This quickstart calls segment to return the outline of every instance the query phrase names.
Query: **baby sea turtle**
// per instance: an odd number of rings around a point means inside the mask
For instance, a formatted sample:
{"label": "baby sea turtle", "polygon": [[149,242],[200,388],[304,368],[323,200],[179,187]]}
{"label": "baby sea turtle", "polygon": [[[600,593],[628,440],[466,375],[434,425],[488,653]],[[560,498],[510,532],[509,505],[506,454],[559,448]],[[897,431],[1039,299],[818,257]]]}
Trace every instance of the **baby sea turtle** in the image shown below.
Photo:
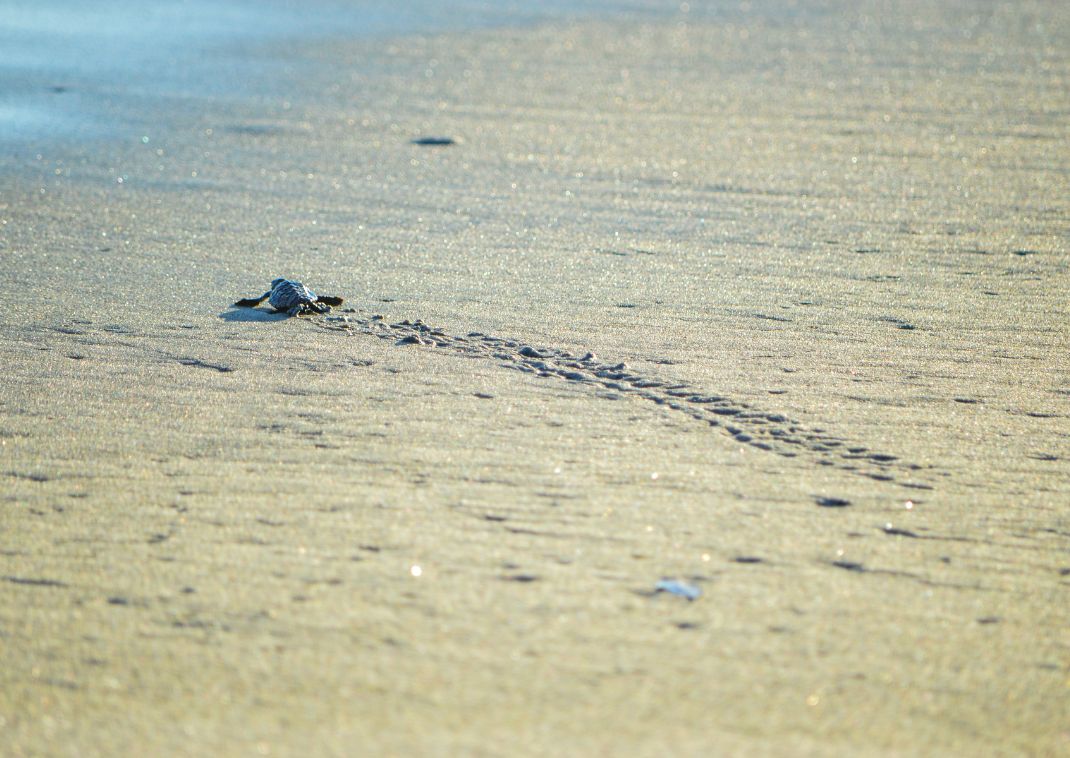
{"label": "baby sea turtle", "polygon": [[344,300],[340,297],[318,296],[301,282],[280,278],[272,281],[270,290],[257,298],[248,298],[237,301],[235,305],[241,307],[256,307],[266,298],[274,310],[287,313],[291,316],[313,313],[328,313],[332,306],[340,306]]}

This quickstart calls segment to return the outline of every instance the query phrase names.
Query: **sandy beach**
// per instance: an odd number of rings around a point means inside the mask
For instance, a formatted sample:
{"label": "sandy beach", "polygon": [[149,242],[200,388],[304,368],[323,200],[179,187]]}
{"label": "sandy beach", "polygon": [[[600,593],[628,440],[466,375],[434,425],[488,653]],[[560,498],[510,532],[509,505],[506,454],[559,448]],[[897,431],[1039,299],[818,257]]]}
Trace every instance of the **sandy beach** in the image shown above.
{"label": "sandy beach", "polygon": [[[1058,3],[747,3],[731,5],[586,2],[527,11],[511,4],[402,8],[325,0],[258,11],[237,0],[216,6],[263,21],[217,37],[226,13],[184,31],[165,15],[128,61],[93,57],[128,38],[88,34],[50,65],[14,54],[0,65],[0,362],[0,754],[14,756],[221,755],[1061,755],[1070,753],[1070,434],[1070,11]],[[285,275],[346,302],[328,315],[296,318],[230,306]],[[0,12],[0,40],[34,40],[53,20]]]}

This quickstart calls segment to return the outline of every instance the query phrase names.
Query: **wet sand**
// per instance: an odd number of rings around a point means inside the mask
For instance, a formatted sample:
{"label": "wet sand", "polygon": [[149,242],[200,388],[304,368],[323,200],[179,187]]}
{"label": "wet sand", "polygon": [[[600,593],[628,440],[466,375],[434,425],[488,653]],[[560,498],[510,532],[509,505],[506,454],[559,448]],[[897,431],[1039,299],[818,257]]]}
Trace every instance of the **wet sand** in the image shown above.
{"label": "wet sand", "polygon": [[[1070,318],[1070,155],[1065,136],[1070,16],[1056,4],[903,6],[892,17],[844,3],[803,11],[758,2],[745,10],[629,13],[398,37],[235,44],[221,60],[255,84],[242,96],[43,82],[106,113],[101,133],[12,139],[0,164],[0,255],[4,263],[0,341],[0,752],[12,755],[220,754],[1055,755],[1070,749]],[[227,304],[260,293],[274,276],[291,276],[348,301],[328,317],[288,319]],[[702,591],[694,602],[654,588],[672,578]]]}

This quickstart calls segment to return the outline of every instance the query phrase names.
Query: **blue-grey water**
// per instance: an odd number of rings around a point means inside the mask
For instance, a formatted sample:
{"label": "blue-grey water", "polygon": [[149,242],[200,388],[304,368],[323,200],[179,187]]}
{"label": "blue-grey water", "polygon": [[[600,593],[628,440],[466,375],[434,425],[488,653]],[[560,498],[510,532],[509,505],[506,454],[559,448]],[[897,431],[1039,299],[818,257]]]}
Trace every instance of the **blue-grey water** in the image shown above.
{"label": "blue-grey water", "polygon": [[46,141],[52,138],[108,138],[138,122],[139,98],[188,98],[253,99],[270,96],[277,68],[288,64],[273,55],[271,45],[322,39],[383,37],[558,22],[595,16],[642,18],[728,18],[761,16],[781,22],[797,16],[822,14],[820,7],[802,9],[783,0],[695,3],[641,0],[450,0],[159,0],[0,0],[0,143]]}
{"label": "blue-grey water", "polygon": [[107,101],[138,96],[255,97],[270,86],[272,60],[260,57],[255,64],[233,52],[265,43],[336,37],[402,36],[408,34],[518,24],[598,13],[636,12],[641,7],[618,0],[549,1],[532,4],[509,0],[455,2],[364,0],[98,0],[6,0],[0,3],[0,140],[107,135],[121,125],[123,109],[107,107]]}

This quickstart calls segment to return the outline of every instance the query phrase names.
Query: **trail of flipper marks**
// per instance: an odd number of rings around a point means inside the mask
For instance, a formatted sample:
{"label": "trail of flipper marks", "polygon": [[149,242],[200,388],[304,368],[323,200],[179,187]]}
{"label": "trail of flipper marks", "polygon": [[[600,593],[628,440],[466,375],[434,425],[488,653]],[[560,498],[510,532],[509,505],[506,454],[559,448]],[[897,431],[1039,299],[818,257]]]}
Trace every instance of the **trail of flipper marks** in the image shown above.
{"label": "trail of flipper marks", "polygon": [[516,340],[475,332],[462,336],[448,334],[445,330],[427,325],[420,320],[390,323],[380,314],[365,316],[353,308],[330,316],[311,319],[318,327],[334,331],[370,335],[400,346],[425,346],[462,356],[496,361],[503,368],[588,386],[594,389],[646,400],[684,414],[729,436],[739,443],[786,457],[806,456],[819,465],[836,467],[877,480],[915,489],[932,489],[932,485],[915,479],[924,467],[902,461],[896,456],[874,451],[830,434],[819,428],[809,428],[779,413],[766,411],[728,396],[704,393],[687,384],[646,376],[623,363],[612,364],[600,361],[593,353],[578,356],[566,350],[532,346]]}

